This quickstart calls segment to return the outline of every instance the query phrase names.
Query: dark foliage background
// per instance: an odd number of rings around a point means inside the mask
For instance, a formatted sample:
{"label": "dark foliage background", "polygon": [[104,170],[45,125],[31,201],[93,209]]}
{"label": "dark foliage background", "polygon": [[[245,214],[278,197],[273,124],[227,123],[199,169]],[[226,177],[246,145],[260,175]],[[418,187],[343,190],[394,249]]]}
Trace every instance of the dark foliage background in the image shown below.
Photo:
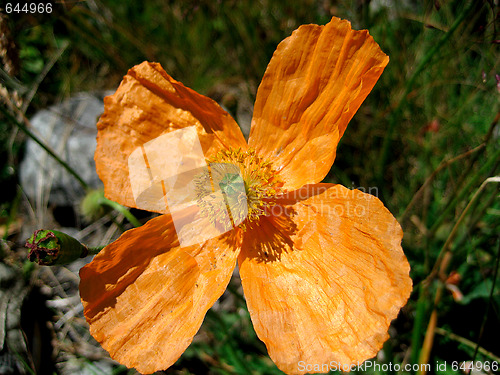
{"label": "dark foliage background", "polygon": [[[350,124],[339,146],[337,159],[326,181],[373,190],[402,224],[405,234],[403,246],[411,265],[415,292],[390,329],[391,337],[375,360],[380,364],[416,364],[423,361],[432,364],[429,373],[460,374],[466,371],[451,368],[452,362],[499,363],[500,299],[498,280],[500,206],[498,196],[499,147],[498,132],[500,86],[498,0],[381,1],[272,1],[129,1],[111,0],[53,1],[52,13],[7,13],[3,2],[1,16],[1,48],[0,185],[1,262],[17,273],[30,297],[22,305],[50,306],[38,330],[23,323],[18,328],[25,333],[25,352],[16,357],[26,374],[40,371],[40,363],[49,361],[57,373],[135,373],[106,359],[106,354],[90,337],[78,306],[77,273],[80,263],[50,270],[27,263],[23,246],[26,234],[42,225],[72,227],[82,239],[97,243],[114,238],[131,225],[114,211],[106,221],[88,223],[78,211],[56,216],[57,207],[42,207],[24,196],[18,177],[26,136],[21,128],[35,112],[78,93],[115,89],[128,68],[145,60],[160,62],[173,78],[223,104],[243,127],[248,126],[257,87],[277,44],[303,23],[326,23],[334,16],[349,19],[355,29],[368,29],[391,60],[378,83]],[[175,374],[269,374],[280,373],[267,356],[265,347],[255,336],[238,282],[235,278],[229,292],[208,315],[198,337],[174,367],[165,372]],[[37,360],[35,340],[45,340],[52,350]],[[11,312],[27,319],[27,309]],[[5,296],[9,295],[9,284],[0,284]],[[430,342],[424,343],[425,334],[436,333]],[[407,373],[403,371],[373,371],[368,373]],[[437,368],[436,363],[448,362],[445,370]],[[143,221],[147,219],[146,213],[134,212]],[[438,322],[432,325],[433,308]]]}

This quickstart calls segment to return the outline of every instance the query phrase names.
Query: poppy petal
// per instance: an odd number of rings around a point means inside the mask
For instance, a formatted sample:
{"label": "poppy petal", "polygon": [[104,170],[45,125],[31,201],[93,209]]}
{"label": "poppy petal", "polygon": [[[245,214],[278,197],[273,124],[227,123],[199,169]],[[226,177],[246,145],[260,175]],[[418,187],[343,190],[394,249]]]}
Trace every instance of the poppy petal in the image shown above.
{"label": "poppy petal", "polygon": [[330,170],[336,155],[336,147],[349,122],[377,81],[389,60],[366,30],[358,31],[352,30],[349,21],[334,18],[326,26],[306,25],[300,27],[288,38],[279,44],[267,68],[258,90],[249,140],[249,145],[255,149],[259,155],[273,161],[274,168],[279,171],[285,183],[285,188],[290,191],[301,187],[305,184],[320,182]]}
{"label": "poppy petal", "polygon": [[140,373],[149,373],[168,368],[177,360],[191,342],[202,323],[206,312],[223,293],[231,277],[239,250],[236,240],[229,235],[209,240],[201,245],[182,248],[178,246],[173,224],[169,215],[163,215],[151,220],[143,226],[126,232],[116,241],[101,251],[92,262],[81,269],[80,294],[91,333],[109,353],[112,358],[129,367],[135,367]]}
{"label": "poppy petal", "polygon": [[310,371],[315,364],[314,372],[328,372],[334,364],[345,371],[347,367],[372,357],[376,354],[388,337],[388,327],[410,295],[412,284],[409,274],[410,269],[401,247],[402,231],[396,220],[376,197],[337,185],[317,183],[290,193],[274,206],[273,215],[261,221],[261,228],[246,236],[238,259],[242,284],[248,307],[257,335],[266,345],[270,356],[280,369],[288,374],[300,374]]}
{"label": "poppy petal", "polygon": [[[99,176],[104,184],[106,197],[128,207],[138,207],[135,201],[130,181],[128,162],[129,156],[146,143],[168,132],[192,126],[196,128],[203,152],[206,157],[214,155],[217,151],[231,147],[246,149],[246,142],[239,127],[230,115],[211,99],[195,92],[169,76],[158,63],[145,62],[130,69],[115,93],[104,99],[105,110],[98,123],[97,148],[95,154],[96,168]],[[163,212],[152,207],[151,211]]]}

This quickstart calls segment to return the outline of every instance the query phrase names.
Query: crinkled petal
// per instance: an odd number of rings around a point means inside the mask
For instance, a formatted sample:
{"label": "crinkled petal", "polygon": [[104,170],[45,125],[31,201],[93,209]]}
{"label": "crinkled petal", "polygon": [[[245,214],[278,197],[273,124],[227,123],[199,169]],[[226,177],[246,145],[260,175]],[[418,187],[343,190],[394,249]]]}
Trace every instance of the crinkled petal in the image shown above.
{"label": "crinkled petal", "polygon": [[230,234],[206,241],[203,245],[181,248],[177,246],[177,239],[170,216],[164,215],[151,220],[142,227],[125,232],[119,239],[102,250],[91,263],[80,269],[80,291],[86,319],[90,325],[90,332],[110,354],[112,358],[129,367],[135,367],[140,373],[149,373],[168,368],[177,360],[191,342],[202,323],[206,312],[223,293],[227,286],[235,266],[239,248]]}
{"label": "crinkled petal", "polygon": [[259,229],[246,236],[238,259],[243,287],[248,307],[257,335],[266,345],[270,356],[280,369],[289,374],[302,374],[315,365],[314,372],[325,372],[331,365],[348,366],[375,356],[388,337],[388,327],[410,295],[412,284],[409,274],[409,265],[401,248],[402,230],[392,215],[376,197],[337,185],[319,184],[311,185],[290,193],[276,205],[273,214],[262,221]]}
{"label": "crinkled petal", "polygon": [[[145,62],[130,69],[115,93],[105,98],[105,110],[98,123],[97,148],[95,154],[96,168],[99,176],[104,184],[106,197],[126,206],[137,207],[132,190],[129,173],[128,160],[131,154],[146,143],[170,131],[195,126],[205,156],[210,156],[222,149],[242,147],[246,149],[246,142],[239,127],[229,114],[211,99],[195,92],[169,76],[158,63]],[[163,212],[154,208],[150,211]]]}
{"label": "crinkled petal", "polygon": [[259,154],[273,161],[273,165],[280,173],[288,190],[293,190],[301,187],[305,184],[321,182],[330,169],[336,156],[336,147],[349,122],[377,81],[389,60],[366,30],[358,31],[352,30],[349,21],[334,18],[326,26],[310,25],[301,26],[288,38],[279,44],[268,66],[258,90],[252,122],[249,143]]}

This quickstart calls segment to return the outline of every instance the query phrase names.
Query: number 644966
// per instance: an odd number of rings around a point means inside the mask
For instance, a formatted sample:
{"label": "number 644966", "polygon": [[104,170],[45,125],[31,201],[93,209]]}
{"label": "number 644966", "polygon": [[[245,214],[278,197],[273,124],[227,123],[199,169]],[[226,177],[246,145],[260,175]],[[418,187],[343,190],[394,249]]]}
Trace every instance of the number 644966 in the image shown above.
{"label": "number 644966", "polygon": [[41,14],[46,13],[52,13],[52,3],[43,4],[45,3],[22,3],[24,4],[16,3],[12,3],[8,2],[5,7],[6,14],[15,13],[23,13],[27,14],[29,13],[33,14],[37,13]]}
{"label": "number 644966", "polygon": [[474,362],[470,361],[462,362],[452,361],[452,370],[455,371],[461,370],[465,372],[466,371],[472,371],[470,370],[479,371],[484,371],[489,372],[490,370],[496,372],[500,367],[498,362],[494,361],[490,362],[491,361],[483,361],[485,362],[478,361]]}

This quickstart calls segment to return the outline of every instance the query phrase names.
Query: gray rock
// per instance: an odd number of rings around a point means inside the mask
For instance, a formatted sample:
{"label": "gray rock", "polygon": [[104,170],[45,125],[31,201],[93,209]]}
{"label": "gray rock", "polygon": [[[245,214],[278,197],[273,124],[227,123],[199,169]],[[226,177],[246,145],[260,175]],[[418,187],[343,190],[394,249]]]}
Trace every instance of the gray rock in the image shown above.
{"label": "gray rock", "polygon": [[[94,154],[96,146],[96,124],[104,109],[103,104],[103,97],[111,93],[100,95],[85,93],[81,93],[61,103],[39,112],[31,118],[32,131],[36,134],[79,174],[83,180],[93,188],[98,188],[102,186],[95,169]],[[73,206],[79,203],[84,195],[84,191],[79,182],[35,142],[30,139],[27,141],[25,157],[20,166],[20,176],[21,184],[27,196],[34,201],[44,204],[52,204],[60,206]]]}

